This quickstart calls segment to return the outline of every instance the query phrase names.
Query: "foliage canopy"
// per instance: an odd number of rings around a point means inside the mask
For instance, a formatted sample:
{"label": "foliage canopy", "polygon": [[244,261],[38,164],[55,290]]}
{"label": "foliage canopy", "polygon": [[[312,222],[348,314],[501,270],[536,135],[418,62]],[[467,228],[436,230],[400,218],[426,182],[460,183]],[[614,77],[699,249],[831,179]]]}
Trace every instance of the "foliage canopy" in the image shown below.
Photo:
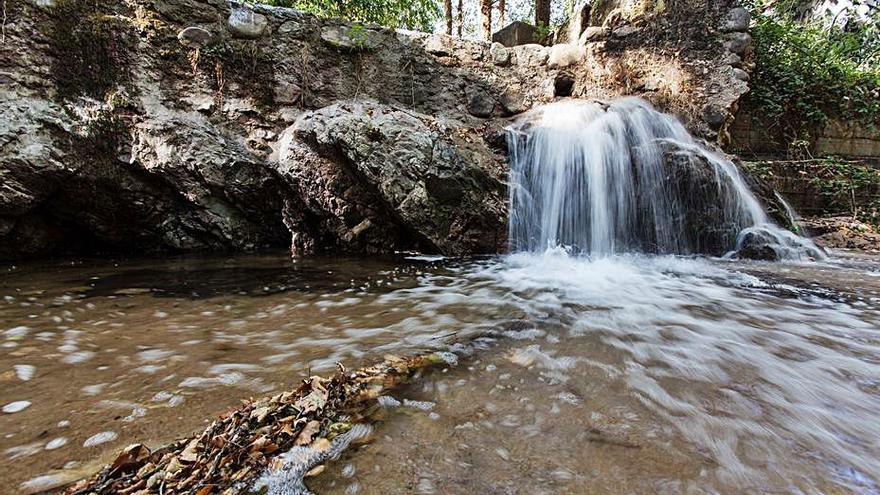
{"label": "foliage canopy", "polygon": [[783,136],[791,141],[809,138],[808,133],[826,123],[831,118],[857,121],[869,125],[876,125],[880,119],[880,23],[880,16],[876,11],[870,18],[841,26],[824,24],[819,21],[798,21],[786,16],[763,11],[757,6],[753,13],[755,20],[752,31],[755,42],[755,69],[752,76],[749,99],[761,109],[764,116],[770,120],[779,122]]}
{"label": "foliage canopy", "polygon": [[434,0],[246,0],[253,3],[263,3],[276,6],[288,7],[326,17],[338,17],[348,20],[374,23],[393,28],[401,28],[428,31],[432,31],[433,23],[439,16],[439,10]]}

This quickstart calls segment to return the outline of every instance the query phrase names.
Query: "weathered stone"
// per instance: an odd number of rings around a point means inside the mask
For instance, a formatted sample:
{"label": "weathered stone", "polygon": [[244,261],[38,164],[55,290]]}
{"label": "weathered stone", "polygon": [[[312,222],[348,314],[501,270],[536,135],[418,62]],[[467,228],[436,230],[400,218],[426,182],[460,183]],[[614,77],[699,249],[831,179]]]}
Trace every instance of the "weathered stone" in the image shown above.
{"label": "weathered stone", "polygon": [[616,38],[624,38],[637,33],[641,31],[641,28],[635,26],[629,25],[625,25],[620,27],[616,28],[612,31],[612,36]]}
{"label": "weathered stone", "polygon": [[509,88],[501,95],[500,102],[503,110],[506,114],[511,115],[522,113],[528,109],[524,96],[521,90],[517,88]]}
{"label": "weathered stone", "polygon": [[528,67],[533,67],[545,65],[549,56],[549,48],[536,44],[527,44],[525,45],[520,45],[513,48],[516,58],[517,64]]}
{"label": "weathered stone", "polygon": [[50,9],[54,7],[56,4],[56,0],[31,0],[32,3],[36,6],[42,8]]}
{"label": "weathered stone", "polygon": [[425,44],[425,51],[437,56],[449,56],[453,51],[453,46],[452,39],[450,36],[439,34],[435,34],[427,37]]}
{"label": "weathered stone", "polygon": [[312,26],[305,22],[298,20],[289,20],[280,25],[277,32],[282,35],[297,37],[303,36],[311,31]]}
{"label": "weathered stone", "polygon": [[495,107],[495,102],[491,95],[483,89],[478,87],[469,87],[467,90],[467,109],[470,114],[479,117],[488,117],[492,115]]}
{"label": "weathered stone", "polygon": [[227,21],[227,25],[230,31],[236,36],[241,38],[252,39],[259,38],[264,32],[268,24],[268,19],[263,15],[254,11],[249,8],[241,7],[232,10]]}
{"label": "weathered stone", "polygon": [[207,30],[200,27],[190,26],[180,31],[177,36],[179,41],[186,46],[200,47],[210,42],[212,38],[212,34]]}
{"label": "weathered stone", "polygon": [[515,21],[493,34],[492,41],[497,42],[507,47],[511,47],[528,44],[536,42],[536,29],[533,25],[520,21]]}
{"label": "weathered stone", "polygon": [[735,8],[730,10],[722,21],[721,26],[721,30],[724,32],[743,32],[748,31],[750,22],[750,14],[745,8]]}
{"label": "weathered stone", "polygon": [[503,66],[508,64],[510,60],[510,54],[507,48],[503,45],[494,41],[490,47],[490,53],[492,60],[495,65]]}
{"label": "weathered stone", "polygon": [[377,42],[373,33],[369,30],[360,26],[344,26],[326,26],[321,31],[321,39],[327,44],[335,48],[340,49],[353,51],[370,50],[376,48]]}
{"label": "weathered stone", "polygon": [[[462,131],[447,127],[431,117],[404,109],[371,103],[339,103],[302,116],[292,128],[295,138],[281,153],[279,173],[299,183],[306,183],[317,213],[327,220],[325,231],[340,238],[349,236],[357,243],[401,249],[419,248],[451,253],[495,252],[506,228],[504,216],[503,167],[495,168],[500,160],[479,139],[457,143],[455,136]],[[353,232],[366,218],[372,226],[364,232]]]}
{"label": "weathered stone", "polygon": [[571,44],[558,44],[551,48],[547,63],[550,68],[561,68],[570,66],[579,62],[584,56],[584,48],[580,46]]}
{"label": "weathered stone", "polygon": [[742,81],[749,81],[750,77],[748,73],[747,72],[743,70],[738,68],[734,68],[733,71],[733,76]]}
{"label": "weathered stone", "polygon": [[727,52],[721,60],[722,64],[729,65],[734,67],[741,68],[742,62],[742,58],[738,55],[734,53]]}
{"label": "weathered stone", "polygon": [[610,29],[606,27],[596,26],[588,26],[578,40],[579,44],[584,45],[589,42],[599,41],[604,39],[608,37],[610,33]]}
{"label": "weathered stone", "polygon": [[747,33],[736,32],[727,34],[725,45],[729,52],[742,56],[747,55],[752,50],[752,37]]}

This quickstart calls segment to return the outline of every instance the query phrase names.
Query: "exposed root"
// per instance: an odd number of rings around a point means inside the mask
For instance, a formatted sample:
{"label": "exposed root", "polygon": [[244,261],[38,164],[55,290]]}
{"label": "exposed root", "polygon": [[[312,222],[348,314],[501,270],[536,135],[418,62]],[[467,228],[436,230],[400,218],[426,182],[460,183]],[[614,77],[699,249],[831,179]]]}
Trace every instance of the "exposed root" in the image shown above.
{"label": "exposed root", "polygon": [[[139,494],[186,494],[236,493],[272,466],[278,469],[291,469],[289,459],[283,459],[280,454],[308,446],[318,454],[302,465],[309,466],[319,460],[334,456],[344,442],[332,442],[334,437],[343,436],[352,429],[351,420],[360,417],[378,397],[388,390],[406,382],[420,370],[447,363],[439,354],[427,354],[409,358],[387,357],[379,364],[348,373],[341,367],[333,378],[310,377],[296,390],[246,403],[239,408],[225,414],[206,428],[201,434],[179,440],[152,453],[141,444],[129,446],[113,462],[91,478],[79,482],[65,490],[68,495]],[[297,470],[292,478],[302,478]]]}

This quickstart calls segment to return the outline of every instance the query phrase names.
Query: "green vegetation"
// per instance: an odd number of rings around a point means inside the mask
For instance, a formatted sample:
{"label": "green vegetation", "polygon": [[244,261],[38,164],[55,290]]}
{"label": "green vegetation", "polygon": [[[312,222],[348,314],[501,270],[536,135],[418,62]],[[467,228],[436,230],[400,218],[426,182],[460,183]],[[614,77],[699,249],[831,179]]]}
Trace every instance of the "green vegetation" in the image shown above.
{"label": "green vegetation", "polygon": [[276,6],[289,7],[327,17],[337,17],[349,20],[374,23],[393,28],[402,28],[426,31],[432,31],[433,23],[439,16],[439,10],[436,3],[432,0],[259,0],[246,0],[255,3],[265,3]]}
{"label": "green vegetation", "polygon": [[829,119],[852,120],[868,125],[876,125],[880,120],[880,13],[875,12],[872,18],[861,21],[849,20],[843,27],[818,21],[800,22],[785,13],[795,9],[789,6],[779,15],[779,5],[772,11],[765,11],[759,3],[753,10],[755,21],[752,31],[755,43],[755,69],[752,76],[749,100],[758,108],[766,121],[778,126],[773,132],[790,143],[800,140],[809,141],[811,134],[826,124]]}
{"label": "green vegetation", "polygon": [[880,189],[880,170],[872,166],[861,163],[849,162],[834,157],[830,157],[822,160],[811,173],[810,184],[817,189],[832,209],[842,212],[847,211],[854,219],[876,225],[880,224],[880,200],[876,196]]}

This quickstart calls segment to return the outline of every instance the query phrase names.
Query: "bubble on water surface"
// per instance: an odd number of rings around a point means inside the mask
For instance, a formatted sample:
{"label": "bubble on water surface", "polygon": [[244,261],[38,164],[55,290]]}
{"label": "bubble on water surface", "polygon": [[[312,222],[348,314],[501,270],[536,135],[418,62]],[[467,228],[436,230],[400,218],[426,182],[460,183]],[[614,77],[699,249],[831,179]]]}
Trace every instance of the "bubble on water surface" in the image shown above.
{"label": "bubble on water surface", "polygon": [[92,385],[82,386],[80,390],[83,395],[90,396],[95,396],[101,393],[104,388],[109,384],[106,383],[101,383]]}
{"label": "bubble on water surface", "polygon": [[36,454],[42,450],[44,446],[42,442],[36,442],[30,444],[12,447],[5,450],[4,452],[9,459],[13,460],[21,457],[25,457]]}
{"label": "bubble on water surface", "polygon": [[57,487],[70,481],[68,476],[58,473],[60,474],[48,474],[35,477],[20,484],[19,487],[21,491],[29,492],[35,492],[49,490]]}
{"label": "bubble on water surface", "polygon": [[117,433],[110,431],[105,431],[96,434],[90,437],[83,443],[83,447],[93,447],[105,443],[110,442],[116,439],[118,435]]}
{"label": "bubble on water surface", "polygon": [[2,411],[8,414],[16,413],[22,411],[30,406],[31,402],[23,400],[21,401],[15,401],[7,404],[3,406]]}
{"label": "bubble on water surface", "polygon": [[62,362],[69,364],[76,364],[81,363],[87,361],[91,359],[95,356],[95,352],[89,351],[77,351],[69,354],[63,358],[62,357]]}
{"label": "bubble on water surface", "polygon": [[30,328],[26,326],[16,326],[5,331],[4,334],[7,339],[14,340],[21,339],[25,337],[30,332]]}
{"label": "bubble on water surface", "polygon": [[68,439],[65,437],[58,437],[48,442],[45,447],[46,450],[53,450],[62,447],[68,443]]}
{"label": "bubble on water surface", "polygon": [[36,371],[36,367],[32,365],[14,365],[13,368],[15,372],[17,378],[23,381],[28,381],[32,379]]}

